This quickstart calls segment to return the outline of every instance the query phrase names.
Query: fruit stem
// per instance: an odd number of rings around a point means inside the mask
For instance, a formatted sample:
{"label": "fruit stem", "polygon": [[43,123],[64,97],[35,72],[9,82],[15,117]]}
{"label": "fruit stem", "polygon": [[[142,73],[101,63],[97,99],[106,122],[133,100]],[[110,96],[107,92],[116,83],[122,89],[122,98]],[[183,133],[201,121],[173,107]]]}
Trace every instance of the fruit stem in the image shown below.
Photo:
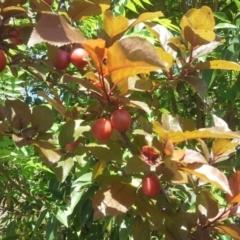
{"label": "fruit stem", "polygon": [[98,73],[100,81],[101,84],[104,92],[107,98],[107,100],[110,104],[111,101],[109,97],[109,95],[106,89],[104,79],[102,67],[101,62],[100,63],[100,71]]}

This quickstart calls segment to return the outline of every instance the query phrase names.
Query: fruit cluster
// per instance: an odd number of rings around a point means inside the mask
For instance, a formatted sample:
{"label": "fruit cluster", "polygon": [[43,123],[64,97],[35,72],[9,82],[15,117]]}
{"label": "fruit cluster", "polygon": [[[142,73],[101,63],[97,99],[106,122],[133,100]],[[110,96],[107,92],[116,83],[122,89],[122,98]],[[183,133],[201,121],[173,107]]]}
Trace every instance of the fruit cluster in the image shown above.
{"label": "fruit cluster", "polygon": [[86,66],[88,62],[87,63],[86,59],[88,56],[87,52],[82,48],[75,48],[70,53],[64,50],[59,49],[57,53],[56,63],[55,64],[55,68],[59,70],[63,70],[67,68],[71,62],[76,68],[80,69]]}
{"label": "fruit cluster", "polygon": [[124,132],[128,130],[130,128],[131,124],[131,116],[128,111],[127,111],[123,109],[118,109],[111,113],[110,120],[109,120],[105,118],[101,118],[96,120],[93,124],[91,129],[93,137],[96,139],[100,141],[107,141],[111,136],[113,129],[115,129],[120,132]]}

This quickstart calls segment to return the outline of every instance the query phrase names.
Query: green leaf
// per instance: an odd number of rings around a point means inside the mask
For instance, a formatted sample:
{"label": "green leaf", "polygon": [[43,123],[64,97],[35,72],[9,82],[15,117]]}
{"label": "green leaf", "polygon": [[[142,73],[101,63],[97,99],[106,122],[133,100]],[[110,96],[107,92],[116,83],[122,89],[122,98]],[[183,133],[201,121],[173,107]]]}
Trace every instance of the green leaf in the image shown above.
{"label": "green leaf", "polygon": [[15,235],[16,223],[16,221],[14,220],[12,221],[7,225],[6,232],[6,237],[10,237],[14,235]]}
{"label": "green leaf", "polygon": [[216,29],[237,29],[238,27],[238,26],[228,23],[220,23],[216,25],[215,28]]}
{"label": "green leaf", "polygon": [[46,228],[46,240],[53,240],[57,239],[57,231],[58,223],[57,218],[53,215],[52,214],[48,220]]}
{"label": "green leaf", "polygon": [[55,216],[56,216],[57,219],[68,228],[68,217],[69,213],[66,211],[64,211],[60,209],[58,209],[58,210]]}
{"label": "green leaf", "polygon": [[37,128],[38,132],[43,133],[45,132],[51,128],[54,122],[54,115],[52,110],[46,106],[42,105],[40,106],[35,106],[32,111],[32,115],[31,122],[33,127]]}
{"label": "green leaf", "polygon": [[214,17],[215,17],[222,21],[229,23],[231,23],[231,21],[229,20],[227,15],[223,12],[214,12],[213,15],[214,13]]}
{"label": "green leaf", "polygon": [[127,0],[127,4],[125,6],[132,11],[136,13],[138,13],[138,12],[135,5],[132,1],[133,0]]}
{"label": "green leaf", "polygon": [[40,215],[39,215],[35,225],[34,228],[34,232],[38,232],[39,230],[39,228],[43,221],[45,217],[49,210],[47,209],[43,209],[45,210],[41,211]]}

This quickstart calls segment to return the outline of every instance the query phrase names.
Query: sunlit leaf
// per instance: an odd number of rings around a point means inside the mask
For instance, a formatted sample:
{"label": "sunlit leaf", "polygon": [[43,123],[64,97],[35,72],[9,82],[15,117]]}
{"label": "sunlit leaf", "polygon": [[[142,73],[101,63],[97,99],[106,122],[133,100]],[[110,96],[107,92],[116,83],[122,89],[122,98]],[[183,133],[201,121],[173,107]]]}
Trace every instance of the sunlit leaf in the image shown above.
{"label": "sunlit leaf", "polygon": [[156,50],[161,60],[162,58],[167,64],[168,68],[171,68],[173,65],[173,57],[172,55],[161,48],[160,47],[156,47]]}
{"label": "sunlit leaf", "polygon": [[112,38],[117,35],[122,33],[127,30],[127,29],[129,25],[129,20],[122,15],[118,16],[119,17],[114,17],[112,11],[109,10],[104,13],[104,29],[107,35],[111,38]]}
{"label": "sunlit leaf", "polygon": [[163,113],[161,119],[163,129],[167,131],[171,130],[176,131],[182,131],[182,129],[179,121],[179,117],[178,115],[174,116],[173,116],[169,114]]}
{"label": "sunlit leaf", "polygon": [[69,158],[56,162],[58,163],[52,167],[52,169],[56,176],[59,182],[61,182],[61,183],[65,181],[72,168],[74,165],[74,163],[73,158],[69,157]]}
{"label": "sunlit leaf", "polygon": [[238,143],[230,141],[231,140],[225,139],[215,139],[212,144],[212,150],[213,154],[215,157],[220,155],[228,151],[229,150],[234,149],[235,151],[235,147],[239,144]]}
{"label": "sunlit leaf", "polygon": [[205,30],[203,29],[195,30],[189,21],[184,15],[183,17],[180,24],[182,29],[182,35],[185,40],[189,42],[192,46],[196,47],[196,46],[208,44],[210,42],[214,41],[215,37],[215,33],[211,30]]}
{"label": "sunlit leaf", "polygon": [[[192,53],[192,59],[195,59],[200,57],[206,54],[210,53],[222,43],[221,41],[213,41],[209,43],[201,46],[195,49]],[[188,61],[188,57],[187,60],[185,61]]]}
{"label": "sunlit leaf", "polygon": [[138,23],[153,19],[154,18],[162,17],[164,16],[162,12],[160,11],[156,11],[158,12],[147,12],[140,14],[138,18],[128,27],[131,28],[138,24]]}
{"label": "sunlit leaf", "polygon": [[[152,89],[153,87],[153,85],[151,81],[147,81],[142,79],[137,76],[132,76],[134,77],[129,77],[127,81],[128,84],[127,87],[128,90],[143,91],[148,91]],[[120,84],[122,83],[121,81]],[[120,90],[121,92],[121,89]]]}
{"label": "sunlit leaf", "polygon": [[194,150],[189,149],[185,149],[185,154],[182,160],[181,161],[181,162],[188,163],[207,163],[206,159],[204,158],[202,154]]}
{"label": "sunlit leaf", "polygon": [[233,138],[240,139],[240,135],[234,132],[228,131],[230,132],[224,132],[220,129],[216,128],[205,128],[192,131],[187,131],[183,132],[179,131],[165,131],[162,127],[160,123],[155,121],[154,123],[153,121],[153,131],[157,133],[162,140],[160,141],[166,141],[167,139],[171,139],[173,143],[181,142],[193,139],[204,138]]}
{"label": "sunlit leaf", "polygon": [[104,170],[106,166],[106,161],[101,161],[101,160],[99,161],[94,165],[92,175],[92,179],[94,180],[100,175],[101,175]]}
{"label": "sunlit leaf", "polygon": [[[151,29],[152,29],[156,36],[159,40],[163,49],[168,53],[169,53],[174,57],[172,58],[176,58],[177,54],[177,51],[168,44],[169,39],[173,38],[173,34],[164,26],[159,24],[156,24],[152,26],[150,24]],[[149,24],[147,23],[146,23],[147,25]]]}
{"label": "sunlit leaf", "polygon": [[136,189],[130,185],[121,183],[113,183],[101,189],[93,196],[92,203],[94,210],[94,219],[96,220],[102,217],[107,216],[114,216],[122,214],[127,212],[134,202],[136,193]]}
{"label": "sunlit leaf", "polygon": [[85,40],[85,38],[83,34],[77,29],[68,24],[63,16],[59,15],[52,14],[46,13],[42,13],[40,19],[37,23],[32,33],[28,43],[29,46],[32,46],[38,43],[46,42],[55,46],[60,46],[65,45],[71,43],[78,43]]}
{"label": "sunlit leaf", "polygon": [[192,46],[202,45],[212,41],[215,39],[215,33],[213,32],[215,24],[215,22],[213,14],[210,7],[204,6],[200,9],[191,8],[182,18],[180,24],[180,25],[182,29],[182,34],[185,39],[186,40],[190,42]]}
{"label": "sunlit leaf", "polygon": [[69,17],[75,21],[78,21],[83,19],[89,16],[99,15],[110,7],[111,0],[87,0],[89,1],[83,0],[75,0],[71,2],[69,7],[68,12]]}
{"label": "sunlit leaf", "polygon": [[206,164],[198,163],[192,163],[194,164],[190,164],[185,167],[184,166],[180,166],[179,169],[187,172],[191,174],[196,176],[201,179],[212,184],[228,193],[228,194],[232,195],[232,193],[227,179],[225,175],[216,168]]}
{"label": "sunlit leaf", "polygon": [[149,114],[151,112],[151,108],[150,110],[149,105],[144,102],[133,100],[130,101],[131,105],[132,105],[136,106],[143,110],[147,113]]}
{"label": "sunlit leaf", "polygon": [[146,40],[142,38],[136,37],[128,37],[116,42],[108,49],[107,56],[107,66],[113,82],[115,82],[137,74],[142,73],[147,73],[151,71],[155,71],[161,69],[165,69],[169,66],[164,60],[159,57],[156,50],[155,50],[153,45]]}
{"label": "sunlit leaf", "polygon": [[103,60],[107,50],[105,47],[105,41],[101,39],[92,39],[82,42],[82,45],[89,55],[91,59],[94,63],[99,73],[104,76],[108,74],[108,71],[105,65],[104,63],[103,65]]}
{"label": "sunlit leaf", "polygon": [[231,70],[240,71],[240,65],[234,62],[223,60],[211,60],[213,61],[209,61],[198,63],[194,66],[194,68],[199,70],[206,69],[214,69],[227,70]]}

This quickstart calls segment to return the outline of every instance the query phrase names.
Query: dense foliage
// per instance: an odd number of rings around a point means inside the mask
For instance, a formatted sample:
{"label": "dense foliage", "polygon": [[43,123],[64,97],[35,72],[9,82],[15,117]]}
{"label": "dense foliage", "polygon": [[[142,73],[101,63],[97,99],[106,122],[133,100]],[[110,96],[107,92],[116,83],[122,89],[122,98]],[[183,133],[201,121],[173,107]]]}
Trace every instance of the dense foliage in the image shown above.
{"label": "dense foliage", "polygon": [[169,240],[204,239],[240,239],[239,215],[240,211],[240,167],[239,148],[240,138],[238,120],[240,116],[239,106],[240,74],[239,0],[229,1],[194,1],[114,0],[6,0],[0,2],[0,175],[0,240],[30,239],[65,240],[105,239],[118,240],[165,239]]}

